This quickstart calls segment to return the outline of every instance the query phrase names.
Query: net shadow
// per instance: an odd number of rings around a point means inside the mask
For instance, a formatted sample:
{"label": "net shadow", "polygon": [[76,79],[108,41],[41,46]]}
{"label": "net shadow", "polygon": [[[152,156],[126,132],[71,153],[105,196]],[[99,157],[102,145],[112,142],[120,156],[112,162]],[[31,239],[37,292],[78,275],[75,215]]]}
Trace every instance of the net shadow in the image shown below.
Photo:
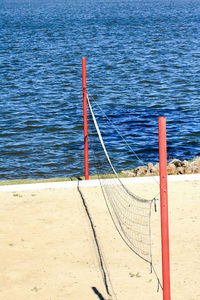
{"label": "net shadow", "polygon": [[[109,285],[111,285],[111,283],[108,271],[105,265],[105,264],[101,248],[100,247],[97,235],[93,221],[90,213],[85,199],[79,185],[79,180],[78,182],[77,189],[82,201],[84,209],[90,225],[90,227],[92,231],[94,241],[97,252],[99,264],[99,266],[102,276],[103,282],[107,295],[112,298]],[[94,287],[92,287],[92,288],[95,293],[99,298],[100,299],[104,299],[104,298],[98,290]]]}

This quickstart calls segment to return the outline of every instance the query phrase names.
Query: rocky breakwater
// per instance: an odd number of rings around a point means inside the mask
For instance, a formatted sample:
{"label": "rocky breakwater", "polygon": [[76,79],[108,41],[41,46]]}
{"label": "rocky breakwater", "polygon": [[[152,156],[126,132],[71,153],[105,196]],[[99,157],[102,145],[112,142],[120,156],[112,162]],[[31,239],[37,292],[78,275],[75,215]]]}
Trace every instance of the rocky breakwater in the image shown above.
{"label": "rocky breakwater", "polygon": [[[184,160],[182,161],[178,159],[174,159],[169,162],[167,166],[167,169],[168,175],[195,174],[200,173],[200,157],[198,157],[190,161],[188,160]],[[137,167],[131,170],[127,170],[123,171],[122,172],[123,175],[129,177],[150,176],[158,176],[159,174],[159,163],[155,164],[151,163],[147,163],[149,164],[147,166],[143,166]]]}

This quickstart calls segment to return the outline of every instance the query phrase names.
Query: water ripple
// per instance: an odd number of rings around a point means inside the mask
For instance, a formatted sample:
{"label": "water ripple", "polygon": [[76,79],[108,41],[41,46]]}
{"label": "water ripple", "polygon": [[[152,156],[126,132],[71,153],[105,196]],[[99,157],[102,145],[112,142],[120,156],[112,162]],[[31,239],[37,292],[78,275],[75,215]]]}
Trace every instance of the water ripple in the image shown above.
{"label": "water ripple", "polygon": [[[70,1],[57,0],[37,1],[2,0],[0,10],[0,64],[1,80],[0,103],[0,169],[1,179],[18,178],[32,178],[83,175],[83,139],[81,57],[87,56],[88,93],[102,108],[135,150],[145,162],[158,160],[157,116],[163,115],[167,116],[168,158],[178,157],[182,159],[200,155],[200,66],[199,35],[200,5],[195,2],[195,9],[190,1],[113,1]],[[118,169],[134,167],[139,163],[129,152],[125,151],[120,139],[116,136],[97,109],[96,111],[108,149]]]}

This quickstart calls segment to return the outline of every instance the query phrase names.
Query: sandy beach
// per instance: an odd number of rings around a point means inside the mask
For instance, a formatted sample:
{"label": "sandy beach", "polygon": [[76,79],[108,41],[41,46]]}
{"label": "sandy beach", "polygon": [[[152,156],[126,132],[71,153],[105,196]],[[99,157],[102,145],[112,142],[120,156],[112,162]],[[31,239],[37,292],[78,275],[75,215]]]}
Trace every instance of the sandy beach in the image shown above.
{"label": "sandy beach", "polygon": [[[117,232],[108,213],[100,187],[96,186],[80,186],[81,195],[76,186],[58,189],[54,188],[15,191],[0,191],[0,255],[1,259],[0,276],[0,300],[40,300],[85,299],[90,300],[94,299],[145,300],[162,300],[162,290],[157,292],[158,283],[155,275],[150,273],[150,266],[134,254],[124,243]],[[200,216],[200,180],[186,180],[184,181],[169,181],[168,187],[169,193],[170,247],[171,273],[171,291],[173,300],[200,300]],[[158,212],[152,211],[152,244],[153,264],[158,275],[161,280],[160,213],[158,204]],[[154,196],[159,190],[159,184],[146,182],[140,183],[127,184],[129,189],[141,196],[148,198]],[[94,233],[98,242],[98,248],[94,238]],[[103,271],[100,263],[103,262]],[[101,261],[98,254],[101,253]]]}

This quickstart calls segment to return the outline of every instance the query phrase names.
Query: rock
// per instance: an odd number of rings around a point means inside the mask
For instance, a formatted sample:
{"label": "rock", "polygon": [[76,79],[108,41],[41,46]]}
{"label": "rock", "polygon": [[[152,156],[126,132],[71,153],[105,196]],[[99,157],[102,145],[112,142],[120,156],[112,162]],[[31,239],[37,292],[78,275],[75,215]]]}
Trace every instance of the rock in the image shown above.
{"label": "rock", "polygon": [[134,170],[136,171],[136,176],[142,176],[146,175],[147,171],[147,167],[145,166],[140,166],[142,167],[138,167]]}
{"label": "rock", "polygon": [[152,175],[154,176],[158,176],[159,174],[159,168],[156,166],[155,165],[152,169]]}
{"label": "rock", "polygon": [[182,167],[178,167],[177,170],[177,174],[184,174],[185,172],[184,168]]}
{"label": "rock", "polygon": [[200,157],[198,157],[192,161],[190,166],[191,166],[194,173],[200,173]]}
{"label": "rock", "polygon": [[168,164],[173,164],[177,167],[181,167],[181,161],[178,159],[174,159]]}
{"label": "rock", "polygon": [[167,167],[167,171],[168,175],[173,175],[177,174],[176,166],[175,165],[170,163]]}
{"label": "rock", "polygon": [[156,176],[160,175],[159,174],[159,163],[158,163],[154,165],[151,170],[151,175]]}
{"label": "rock", "polygon": [[199,173],[200,171],[200,157],[197,157],[195,160],[195,164],[199,169]]}
{"label": "rock", "polygon": [[150,176],[158,176],[159,174],[159,164],[158,163],[154,165],[150,163],[149,162],[148,167],[147,174],[145,175]]}
{"label": "rock", "polygon": [[186,160],[184,160],[181,164],[182,167],[187,168],[189,166],[189,162]]}
{"label": "rock", "polygon": [[192,166],[192,173],[195,174],[199,173],[199,170],[197,166]]}
{"label": "rock", "polygon": [[151,163],[149,163],[147,169],[146,176],[155,176],[159,175],[159,164],[154,165]]}
{"label": "rock", "polygon": [[153,167],[154,166],[153,163],[148,163],[148,168],[150,171]]}
{"label": "rock", "polygon": [[153,163],[148,163],[147,169],[146,176],[151,176],[153,171],[154,165],[153,167]]}
{"label": "rock", "polygon": [[[178,159],[173,159],[167,166],[167,171],[168,175],[185,174],[193,174],[200,173],[200,157],[198,157],[191,161],[187,161],[187,160],[182,161]],[[131,170],[125,170],[121,172],[127,177],[144,176],[158,176],[159,174],[159,163],[156,163],[154,166],[153,163],[149,162],[147,166],[142,166],[135,168]]]}
{"label": "rock", "polygon": [[192,174],[192,170],[191,166],[189,166],[185,168],[185,174]]}

